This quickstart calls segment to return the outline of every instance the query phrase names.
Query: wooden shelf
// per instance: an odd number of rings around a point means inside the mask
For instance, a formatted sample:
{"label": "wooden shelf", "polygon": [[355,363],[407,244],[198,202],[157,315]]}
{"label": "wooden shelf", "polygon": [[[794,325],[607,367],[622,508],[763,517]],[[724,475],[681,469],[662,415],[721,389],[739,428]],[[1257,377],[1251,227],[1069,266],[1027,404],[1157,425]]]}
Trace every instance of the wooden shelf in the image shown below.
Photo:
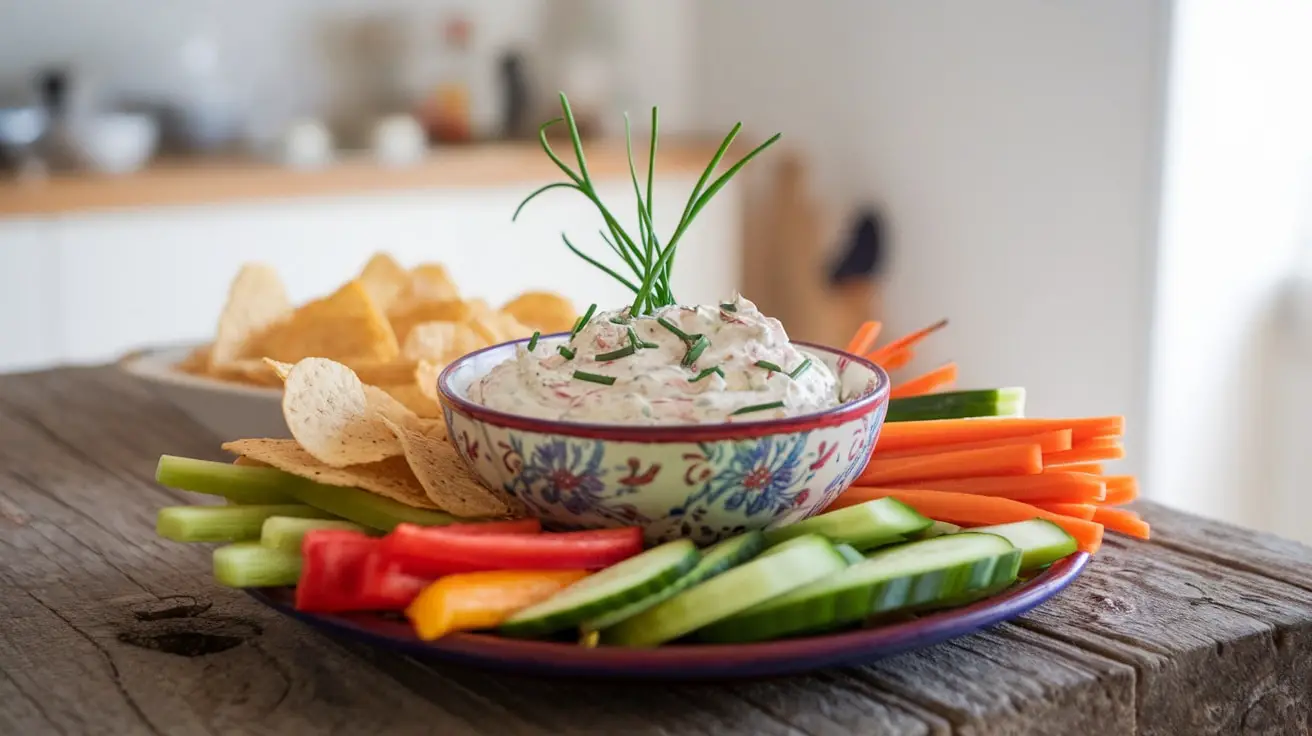
{"label": "wooden shelf", "polygon": [[[242,158],[182,159],[159,159],[138,173],[116,177],[91,173],[61,174],[35,182],[0,181],[0,218],[65,214],[91,211],[360,194],[402,190],[481,187],[523,183],[543,183],[563,177],[534,142],[469,145],[435,150],[428,158],[414,166],[391,168],[380,165],[364,154],[348,157],[319,169],[299,170]],[[664,175],[699,175],[714,154],[716,144],[702,141],[663,141],[658,156],[657,172]],[[628,177],[628,165],[623,141],[599,140],[584,144],[589,169],[594,178]],[[567,143],[553,146],[567,159]]]}

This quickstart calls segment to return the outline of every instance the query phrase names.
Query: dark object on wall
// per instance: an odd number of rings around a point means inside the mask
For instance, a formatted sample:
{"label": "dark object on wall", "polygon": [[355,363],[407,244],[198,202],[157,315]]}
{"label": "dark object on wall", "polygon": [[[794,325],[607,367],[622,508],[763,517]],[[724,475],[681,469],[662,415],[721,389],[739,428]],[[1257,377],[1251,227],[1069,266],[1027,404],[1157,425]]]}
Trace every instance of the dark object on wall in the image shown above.
{"label": "dark object on wall", "polygon": [[882,275],[885,267],[886,255],[886,248],[882,218],[870,207],[860,213],[849,244],[830,273],[830,282],[836,285],[855,280],[865,280]]}
{"label": "dark object on wall", "polygon": [[503,97],[503,137],[514,139],[523,138],[528,135],[528,109],[531,103],[522,54],[513,51],[502,55],[500,62],[500,73]]}

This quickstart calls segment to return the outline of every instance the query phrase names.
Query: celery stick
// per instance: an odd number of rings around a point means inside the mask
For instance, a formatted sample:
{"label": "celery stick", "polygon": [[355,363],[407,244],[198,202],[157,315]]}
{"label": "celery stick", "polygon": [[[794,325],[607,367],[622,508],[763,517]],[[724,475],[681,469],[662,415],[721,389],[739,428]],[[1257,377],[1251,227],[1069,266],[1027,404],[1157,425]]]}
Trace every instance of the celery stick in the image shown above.
{"label": "celery stick", "polygon": [[216,580],[222,585],[239,588],[285,586],[297,584],[301,569],[301,555],[267,548],[258,542],[239,542],[215,549],[213,553],[213,573]]}
{"label": "celery stick", "polygon": [[296,517],[274,516],[265,520],[261,532],[260,543],[269,548],[295,554],[300,554],[302,540],[309,531],[323,529],[343,530],[370,533],[370,528],[348,521]]}
{"label": "celery stick", "polygon": [[265,520],[272,516],[290,516],[316,518],[333,518],[330,514],[310,506],[294,504],[275,505],[205,506],[186,506],[168,507],[160,509],[157,516],[157,535],[178,542],[216,542],[258,540]]}
{"label": "celery stick", "polygon": [[225,497],[231,502],[242,504],[279,504],[297,502],[289,489],[304,480],[273,468],[246,466],[167,455],[161,455],[157,466],[156,479],[161,485],[182,490]]}
{"label": "celery stick", "polygon": [[439,511],[416,508],[360,489],[307,482],[295,489],[294,493],[301,502],[323,509],[345,519],[382,531],[389,532],[402,522],[425,526],[438,526],[469,521]]}

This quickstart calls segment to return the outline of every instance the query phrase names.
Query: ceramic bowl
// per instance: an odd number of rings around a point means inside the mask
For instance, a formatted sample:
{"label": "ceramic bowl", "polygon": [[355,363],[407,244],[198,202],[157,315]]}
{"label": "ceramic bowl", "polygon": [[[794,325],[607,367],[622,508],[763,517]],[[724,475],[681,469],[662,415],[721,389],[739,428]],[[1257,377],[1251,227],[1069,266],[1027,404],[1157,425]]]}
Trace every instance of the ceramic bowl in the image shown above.
{"label": "ceramic bowl", "polygon": [[[602,425],[531,418],[493,410],[468,400],[468,389],[498,364],[512,358],[522,339],[469,354],[448,365],[438,379],[448,430],[462,457],[486,483],[515,495],[548,525],[562,530],[640,525],[649,543],[687,537],[703,545],[749,529],[765,529],[798,521],[822,510],[856,478],[868,461],[887,410],[890,379],[876,364],[834,349],[798,342],[839,376],[842,404],[834,409],[783,419],[695,425],[649,426]],[[541,340],[564,340],[565,334]]]}

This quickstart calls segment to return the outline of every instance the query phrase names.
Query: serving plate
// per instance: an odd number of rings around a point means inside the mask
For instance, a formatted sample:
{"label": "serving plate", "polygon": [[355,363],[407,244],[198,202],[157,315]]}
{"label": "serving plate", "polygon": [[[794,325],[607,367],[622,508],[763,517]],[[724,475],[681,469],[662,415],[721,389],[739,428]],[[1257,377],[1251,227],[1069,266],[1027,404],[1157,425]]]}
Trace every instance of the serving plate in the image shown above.
{"label": "serving plate", "polygon": [[650,649],[611,647],[589,648],[569,643],[517,640],[482,634],[456,633],[431,642],[419,640],[408,622],[397,617],[370,613],[333,615],[310,614],[294,610],[292,588],[248,589],[249,595],[274,609],[327,632],[356,639],[406,655],[523,674],[600,678],[680,680],[718,680],[795,674],[834,666],[863,664],[972,633],[1022,615],[1064,590],[1083,570],[1091,557],[1082,551],[1059,561],[1031,580],[1004,593],[966,607],[940,612],[910,621],[826,635],[741,645],[679,644]]}

